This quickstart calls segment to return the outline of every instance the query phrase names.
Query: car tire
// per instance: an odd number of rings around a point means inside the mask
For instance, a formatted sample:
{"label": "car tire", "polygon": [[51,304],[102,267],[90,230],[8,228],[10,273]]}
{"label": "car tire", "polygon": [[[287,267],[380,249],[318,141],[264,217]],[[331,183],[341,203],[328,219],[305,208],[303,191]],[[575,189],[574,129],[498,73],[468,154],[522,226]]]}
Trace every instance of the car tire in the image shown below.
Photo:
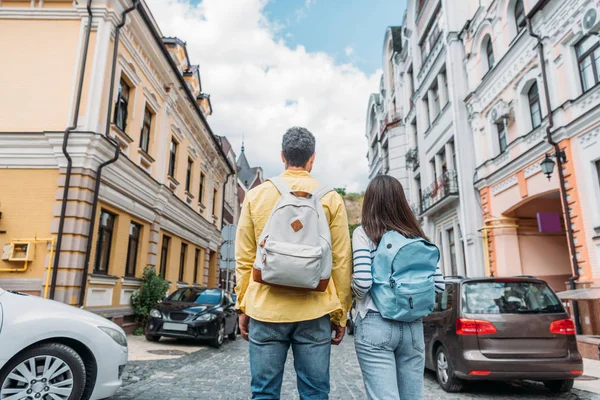
{"label": "car tire", "polygon": [[222,345],[224,341],[225,335],[225,324],[222,320],[219,324],[219,328],[217,332],[217,335],[211,342],[212,347],[216,348],[220,348]]}
{"label": "car tire", "polygon": [[462,381],[455,376],[451,359],[450,359],[446,350],[442,345],[437,349],[435,361],[435,366],[437,381],[444,391],[450,393],[457,393],[462,391],[464,385]]}
{"label": "car tire", "polygon": [[[30,348],[16,355],[0,372],[0,391],[8,389],[24,389],[23,398],[28,398],[27,394],[31,394],[30,398],[34,398],[36,391],[43,396],[52,393],[52,389],[46,390],[48,388],[52,388],[55,384],[71,380],[72,386],[62,384],[61,389],[72,389],[67,400],[81,400],[86,386],[86,372],[84,362],[79,354],[71,347],[58,343],[44,343]],[[25,385],[21,382],[7,377],[12,374],[23,376],[21,372],[17,372],[15,368],[31,370],[30,359],[35,359],[36,378]],[[45,370],[51,375],[64,368],[68,369],[58,376],[53,375],[44,376]],[[57,365],[56,369],[52,372],[57,362],[62,363]],[[36,371],[42,367],[42,374]],[[49,363],[45,362],[50,359]]]}
{"label": "car tire", "polygon": [[161,337],[156,335],[146,334],[145,337],[147,341],[152,342],[156,342],[160,341]]}
{"label": "car tire", "polygon": [[574,379],[566,379],[564,380],[552,380],[543,382],[545,387],[554,393],[566,393],[570,391],[574,385]]}
{"label": "car tire", "polygon": [[231,341],[235,341],[237,338],[238,326],[238,322],[236,319],[234,330],[228,335],[228,339]]}

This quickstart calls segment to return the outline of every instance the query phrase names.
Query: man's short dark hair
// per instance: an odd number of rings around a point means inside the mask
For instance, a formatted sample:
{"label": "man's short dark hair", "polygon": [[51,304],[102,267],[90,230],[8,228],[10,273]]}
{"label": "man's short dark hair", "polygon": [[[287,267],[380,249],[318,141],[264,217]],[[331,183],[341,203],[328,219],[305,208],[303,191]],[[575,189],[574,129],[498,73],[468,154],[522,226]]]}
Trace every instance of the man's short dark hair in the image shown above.
{"label": "man's short dark hair", "polygon": [[310,158],[315,152],[315,138],[312,133],[305,128],[299,127],[292,127],[284,134],[282,142],[282,151],[285,159],[288,166],[297,167],[305,167]]}

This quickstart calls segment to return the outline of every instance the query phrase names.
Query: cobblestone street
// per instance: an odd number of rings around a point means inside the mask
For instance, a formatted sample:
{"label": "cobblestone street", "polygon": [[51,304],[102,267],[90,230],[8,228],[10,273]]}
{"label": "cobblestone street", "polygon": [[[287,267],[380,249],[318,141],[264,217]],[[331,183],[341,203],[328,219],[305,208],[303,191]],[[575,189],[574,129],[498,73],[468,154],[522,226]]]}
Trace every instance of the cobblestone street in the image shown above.
{"label": "cobblestone street", "polygon": [[[204,347],[192,354],[176,359],[166,359],[150,361],[135,361],[130,363],[124,375],[124,386],[113,400],[185,400],[196,399],[200,400],[225,399],[236,400],[249,398],[249,371],[247,343],[240,338],[234,342],[226,342],[219,350]],[[579,399],[583,400],[600,399],[600,395],[575,390],[569,395],[552,395],[541,386],[531,383],[486,383],[469,386],[466,392],[461,394],[447,394],[440,389],[433,374],[428,372],[426,376],[426,399],[492,399],[496,400],[513,399]],[[333,349],[331,379],[331,399],[366,399],[354,348],[352,337],[346,337],[342,345]],[[286,368],[282,394],[282,399],[297,399],[295,377],[290,354]]]}

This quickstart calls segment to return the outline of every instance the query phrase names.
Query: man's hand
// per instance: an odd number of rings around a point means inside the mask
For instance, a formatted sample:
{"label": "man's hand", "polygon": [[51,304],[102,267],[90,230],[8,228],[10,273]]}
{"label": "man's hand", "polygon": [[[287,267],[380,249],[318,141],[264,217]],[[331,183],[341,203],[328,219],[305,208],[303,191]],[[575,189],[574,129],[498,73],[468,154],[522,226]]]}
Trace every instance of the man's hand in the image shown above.
{"label": "man's hand", "polygon": [[242,313],[240,314],[239,315],[239,325],[241,334],[244,340],[248,341],[249,339],[249,323],[250,319],[246,314]]}
{"label": "man's hand", "polygon": [[337,325],[332,323],[331,325],[331,329],[334,333],[335,331],[335,336],[332,340],[331,343],[334,345],[339,345],[342,341],[345,334],[345,332],[346,328]]}

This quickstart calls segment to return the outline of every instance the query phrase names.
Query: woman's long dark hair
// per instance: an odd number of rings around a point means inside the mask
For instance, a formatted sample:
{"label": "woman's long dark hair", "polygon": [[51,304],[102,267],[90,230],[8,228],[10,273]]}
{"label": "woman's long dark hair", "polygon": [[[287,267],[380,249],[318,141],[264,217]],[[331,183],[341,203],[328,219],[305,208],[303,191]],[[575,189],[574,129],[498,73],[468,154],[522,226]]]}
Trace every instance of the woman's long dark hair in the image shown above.
{"label": "woman's long dark hair", "polygon": [[427,239],[421,227],[413,213],[407,200],[401,183],[396,179],[387,175],[381,175],[376,177],[371,181],[366,190],[362,210],[362,225],[366,234],[374,243],[378,245],[382,237],[386,232],[391,230],[396,231],[408,238],[422,238]]}

